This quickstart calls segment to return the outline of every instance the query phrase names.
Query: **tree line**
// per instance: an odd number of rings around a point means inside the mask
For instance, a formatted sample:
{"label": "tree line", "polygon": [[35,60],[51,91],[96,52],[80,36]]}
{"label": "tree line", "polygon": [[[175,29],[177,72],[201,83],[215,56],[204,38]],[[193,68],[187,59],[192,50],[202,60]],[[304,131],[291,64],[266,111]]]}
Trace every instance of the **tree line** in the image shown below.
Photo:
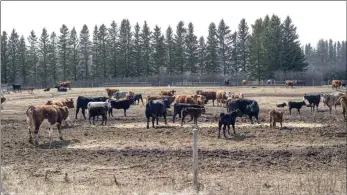
{"label": "tree line", "polygon": [[[277,15],[267,16],[260,18],[249,26],[245,19],[241,20],[236,30],[232,31],[223,19],[216,25],[213,21],[208,28],[208,37],[199,37],[195,36],[193,23],[186,24],[181,20],[174,29],[170,26],[165,30],[156,25],[152,30],[145,20],[142,27],[137,23],[132,27],[128,19],[123,19],[119,25],[114,21],[108,26],[102,24],[90,30],[86,24],[78,34],[74,26],[71,30],[65,25],[61,26],[59,34],[53,32],[49,33],[44,27],[38,36],[33,30],[26,39],[23,35],[19,36],[15,29],[10,33],[3,31],[1,38],[1,83],[29,83],[33,85],[41,84],[45,87],[59,81],[98,80],[106,80],[116,78],[143,77],[185,75],[212,75],[217,77],[230,78],[243,77],[241,78],[259,80],[277,78],[279,73],[286,75],[303,75],[308,73],[315,74],[315,70],[325,77],[339,77],[339,71],[346,67],[346,41],[336,42],[320,40],[315,49],[309,44],[301,47],[295,25],[288,15],[283,22]],[[324,68],[326,65],[329,69]]]}

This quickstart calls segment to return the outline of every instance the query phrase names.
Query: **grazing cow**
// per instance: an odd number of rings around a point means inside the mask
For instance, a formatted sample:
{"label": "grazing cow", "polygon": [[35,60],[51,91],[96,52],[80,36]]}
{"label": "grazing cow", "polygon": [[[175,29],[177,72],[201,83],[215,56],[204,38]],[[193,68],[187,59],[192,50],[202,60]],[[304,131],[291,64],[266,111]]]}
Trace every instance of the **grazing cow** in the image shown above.
{"label": "grazing cow", "polygon": [[318,112],[318,108],[321,98],[321,96],[319,95],[307,95],[305,94],[303,98],[304,102],[306,99],[309,104],[311,108],[311,113],[313,108],[313,112],[314,111],[316,106]]}
{"label": "grazing cow", "polygon": [[28,92],[29,94],[33,94],[33,92],[34,88],[32,87],[28,87]]}
{"label": "grazing cow", "polygon": [[175,119],[178,114],[180,119],[182,116],[181,114],[183,109],[188,107],[197,108],[204,108],[204,106],[202,105],[191,104],[181,103],[175,103],[173,107],[174,107],[173,122],[174,123],[175,123]]}
{"label": "grazing cow", "polygon": [[102,97],[90,98],[82,96],[80,96],[77,98],[76,107],[76,115],[75,119],[77,119],[77,115],[79,111],[80,107],[82,109],[82,113],[84,117],[85,121],[86,120],[85,111],[86,108],[87,110],[87,106],[89,102],[104,102],[109,98],[105,97]]}
{"label": "grazing cow", "polygon": [[342,83],[342,81],[340,80],[332,80],[332,89],[336,89],[336,90],[341,87]]}
{"label": "grazing cow", "polygon": [[197,125],[197,120],[201,115],[206,113],[206,111],[204,107],[200,108],[188,107],[187,108],[183,108],[182,113],[182,118],[181,125],[182,127],[184,122],[185,124],[185,121],[184,120],[187,115],[190,115],[191,119],[188,122],[192,121],[194,118],[194,124]]}
{"label": "grazing cow", "polygon": [[129,98],[131,99],[115,100],[113,100],[109,101],[109,110],[108,108],[109,117],[112,116],[113,118],[113,108],[116,109],[123,109],[124,111],[124,116],[126,116],[126,110],[130,108],[130,105],[132,105],[134,101],[133,102],[133,97]]}
{"label": "grazing cow", "polygon": [[335,103],[336,105],[339,101],[340,103],[343,111],[342,113],[344,117],[345,118],[346,118],[345,114],[346,116],[347,104],[347,95],[344,95],[340,97]]}
{"label": "grazing cow", "polygon": [[278,104],[275,106],[279,107],[283,107],[282,108],[288,105],[284,102],[282,104]]}
{"label": "grazing cow", "polygon": [[299,102],[297,102],[289,101],[288,104],[289,113],[291,114],[291,109],[295,108],[297,109],[299,114],[300,114],[300,110],[304,104],[305,105],[306,105],[305,101]]}
{"label": "grazing cow", "polygon": [[34,133],[35,139],[34,145],[38,146],[38,132],[41,125],[44,120],[47,120],[50,125],[49,130],[50,141],[50,145],[51,147],[53,126],[57,125],[60,140],[64,140],[63,139],[61,131],[61,125],[64,120],[69,120],[69,112],[67,107],[66,106],[62,107],[54,105],[50,105],[34,106],[30,105],[26,111],[27,121],[29,132],[29,143],[33,143],[32,132],[32,127],[33,125],[35,129],[33,133]]}
{"label": "grazing cow", "polygon": [[67,106],[69,108],[74,108],[74,102],[72,98],[68,99],[67,97],[65,101],[50,100],[49,99],[45,105],[55,105],[63,107],[63,106]]}
{"label": "grazing cow", "polygon": [[223,133],[225,138],[227,138],[226,133],[226,127],[228,127],[228,133],[230,136],[230,125],[232,125],[233,130],[234,134],[236,134],[235,130],[235,126],[236,118],[238,117],[242,117],[243,113],[238,109],[235,110],[229,113],[222,113],[221,112],[219,121],[218,126],[219,131],[218,138],[220,138],[220,133],[222,125],[223,127]]}
{"label": "grazing cow", "polygon": [[105,91],[106,91],[109,98],[111,98],[114,93],[119,91],[119,89],[114,89],[106,88]]}
{"label": "grazing cow", "polygon": [[243,114],[248,115],[250,119],[252,124],[253,124],[252,117],[254,116],[256,119],[258,124],[260,124],[259,119],[258,121],[259,110],[259,106],[257,102],[258,101],[246,99],[233,99],[228,103],[227,112],[235,111],[233,110],[239,109]]}
{"label": "grazing cow", "polygon": [[338,101],[337,104],[334,103],[342,96],[346,94],[342,93],[332,93],[330,94],[323,94],[321,98],[325,106],[326,105],[327,105],[329,109],[331,115],[332,106],[334,105],[335,107],[335,111],[336,109],[336,105],[340,105]]}
{"label": "grazing cow", "polygon": [[286,85],[286,88],[289,87],[293,88],[293,81],[289,80],[288,80],[285,81]]}
{"label": "grazing cow", "polygon": [[198,104],[198,100],[197,102],[198,96],[196,95],[176,95],[174,102],[177,103],[181,103],[194,104]]}
{"label": "grazing cow", "polygon": [[67,88],[69,88],[69,90],[71,90],[72,82],[71,81],[63,82],[60,81],[59,84],[59,86]]}
{"label": "grazing cow", "polygon": [[214,91],[205,91],[200,90],[196,91],[197,96],[198,95],[202,95],[206,97],[206,102],[205,102],[206,104],[209,100],[213,100],[212,101],[214,107],[214,102],[217,98],[216,92]]}
{"label": "grazing cow", "polygon": [[172,91],[160,91],[159,95],[162,96],[174,96],[176,91],[174,90],[170,90]]}
{"label": "grazing cow", "polygon": [[91,123],[90,119],[93,118],[93,125],[95,125],[95,117],[102,116],[102,122],[101,124],[102,126],[105,121],[105,126],[107,123],[107,111],[108,109],[107,104],[108,104],[107,102],[106,106],[91,106],[90,107],[90,103],[104,103],[105,105],[106,101],[105,103],[103,102],[89,102],[88,104],[89,108],[88,109],[89,115],[89,119],[90,125]]}
{"label": "grazing cow", "polygon": [[19,84],[14,84],[12,86],[13,88],[13,92],[17,92],[15,91],[20,92],[21,92],[21,85]]}
{"label": "grazing cow", "polygon": [[50,88],[46,88],[42,91],[46,91],[44,92],[49,91],[50,91]]}
{"label": "grazing cow", "polygon": [[266,84],[268,85],[273,84],[275,84],[275,80],[274,79],[271,79],[267,80]]}
{"label": "grazing cow", "polygon": [[139,104],[140,99],[141,101],[144,106],[143,97],[142,99],[142,94],[135,94],[134,97],[134,104],[137,100],[137,104]]}
{"label": "grazing cow", "polygon": [[276,122],[279,122],[281,126],[282,129],[283,116],[283,112],[282,111],[278,111],[273,109],[273,111],[272,109],[269,113],[270,123],[270,128],[275,128],[276,126]]}
{"label": "grazing cow", "polygon": [[5,97],[1,97],[1,109],[3,109],[2,105],[6,100],[6,98]]}
{"label": "grazing cow", "polygon": [[163,117],[165,122],[165,125],[167,125],[167,119],[166,121],[167,112],[167,108],[170,108],[170,104],[168,99],[165,99],[161,100],[152,100],[147,103],[146,106],[145,114],[147,119],[147,130],[149,127],[149,121],[151,116],[152,118],[152,126],[154,129],[154,121],[156,118],[156,125],[158,125],[158,119],[159,117]]}
{"label": "grazing cow", "polygon": [[217,108],[220,104],[221,108],[223,105],[222,100],[224,100],[228,99],[226,95],[226,92],[221,90],[222,91],[218,91],[216,92],[217,104]]}
{"label": "grazing cow", "polygon": [[243,85],[247,85],[248,81],[247,80],[243,80],[242,83]]}

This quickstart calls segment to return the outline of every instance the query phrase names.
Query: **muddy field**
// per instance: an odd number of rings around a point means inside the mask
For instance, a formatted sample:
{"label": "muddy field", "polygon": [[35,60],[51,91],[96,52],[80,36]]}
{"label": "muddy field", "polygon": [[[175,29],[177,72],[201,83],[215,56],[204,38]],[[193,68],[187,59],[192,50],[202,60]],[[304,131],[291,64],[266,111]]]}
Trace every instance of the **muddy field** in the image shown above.
{"label": "muddy field", "polygon": [[[194,194],[192,187],[192,123],[186,123],[182,128],[178,122],[172,124],[172,116],[168,120],[168,126],[164,125],[163,119],[159,120],[159,128],[146,129],[145,105],[132,105],[125,118],[122,110],[114,110],[114,117],[109,118],[107,126],[101,126],[99,120],[94,127],[79,114],[75,121],[75,109],[70,109],[70,116],[75,126],[63,129],[64,142],[59,140],[58,132],[54,130],[53,148],[49,149],[48,128],[41,128],[39,134],[40,147],[37,149],[28,142],[28,132],[24,113],[29,104],[37,105],[43,104],[50,99],[76,98],[80,95],[89,96],[102,96],[107,95],[103,88],[83,89],[74,88],[66,93],[59,93],[54,89],[47,93],[36,90],[32,96],[25,91],[5,96],[10,100],[4,103],[2,113],[2,167],[1,176],[7,191],[17,194],[183,194]],[[213,107],[211,101],[206,105],[207,113],[200,118],[198,122],[200,128],[198,137],[199,157],[199,178],[201,194],[346,194],[346,126],[340,105],[329,115],[328,108],[320,104],[319,112],[311,112],[309,108],[304,107],[299,116],[296,110],[292,110],[292,116],[285,108],[284,129],[270,129],[268,113],[276,104],[293,100],[301,101],[304,93],[318,93],[333,92],[329,87],[305,87],[290,89],[284,87],[240,88],[190,87],[180,88],[175,88],[178,94],[192,94],[199,89],[215,90],[222,89],[233,92],[243,92],[246,98],[257,100],[260,107],[260,124],[251,124],[246,116],[238,120],[236,126],[236,135],[231,134],[229,139],[218,137],[216,116],[227,109],[219,107]],[[156,93],[168,87],[156,88],[139,87],[127,88],[122,87],[121,90],[132,90],[145,96]]]}

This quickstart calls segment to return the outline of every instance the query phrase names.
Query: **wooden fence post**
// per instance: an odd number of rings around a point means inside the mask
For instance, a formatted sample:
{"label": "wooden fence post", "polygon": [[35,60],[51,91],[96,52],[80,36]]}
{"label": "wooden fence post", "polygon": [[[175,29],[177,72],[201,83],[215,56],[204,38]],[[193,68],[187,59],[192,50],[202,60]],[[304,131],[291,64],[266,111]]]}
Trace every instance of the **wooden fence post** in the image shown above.
{"label": "wooden fence post", "polygon": [[198,130],[199,129],[195,128],[193,130],[193,184],[195,189],[198,190],[198,164],[197,166],[198,162],[197,162],[198,160],[198,153],[197,142],[198,134]]}

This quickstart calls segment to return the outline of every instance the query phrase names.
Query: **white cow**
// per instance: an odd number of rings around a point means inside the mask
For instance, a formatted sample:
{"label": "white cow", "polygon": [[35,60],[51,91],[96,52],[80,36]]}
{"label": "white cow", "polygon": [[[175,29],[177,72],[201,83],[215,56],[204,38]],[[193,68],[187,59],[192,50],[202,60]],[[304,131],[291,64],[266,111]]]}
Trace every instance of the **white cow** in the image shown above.
{"label": "white cow", "polygon": [[[105,102],[89,102],[87,105],[88,113],[90,109],[92,107],[105,107],[109,108],[109,104],[110,105],[108,98]],[[97,115],[97,119],[98,121],[98,117]]]}
{"label": "white cow", "polygon": [[332,106],[335,106],[335,111],[336,109],[336,105],[340,105],[340,102],[335,103],[340,97],[344,95],[344,93],[342,93],[336,92],[338,93],[323,94],[321,99],[323,102],[323,103],[329,107],[330,113],[331,115]]}

